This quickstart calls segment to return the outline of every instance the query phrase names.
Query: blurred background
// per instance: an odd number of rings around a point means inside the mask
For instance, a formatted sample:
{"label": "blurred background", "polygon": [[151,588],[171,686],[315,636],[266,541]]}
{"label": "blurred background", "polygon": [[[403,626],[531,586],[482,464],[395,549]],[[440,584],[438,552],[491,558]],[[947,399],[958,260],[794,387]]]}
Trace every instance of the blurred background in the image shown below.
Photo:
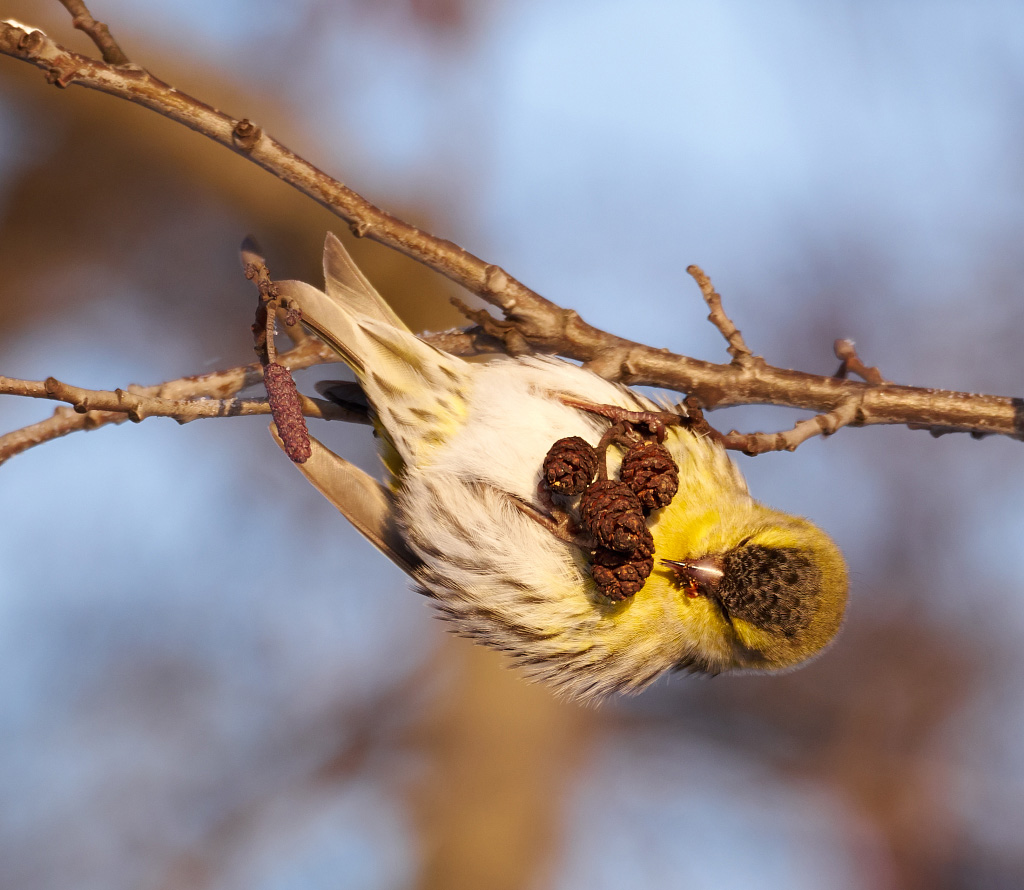
{"label": "blurred background", "polygon": [[[2,888],[287,890],[407,888],[717,888],[1020,888],[1024,878],[1024,445],[882,428],[844,431],[789,454],[738,459],[756,497],[819,521],[846,550],[853,576],[848,622],[838,644],[806,668],[780,677],[667,678],[639,697],[581,710],[521,681],[495,655],[448,636],[399,573],[354,532],[277,452],[261,417],[177,424],[160,418],[74,435],[24,453],[0,468],[0,880]],[[476,253],[603,329],[704,359],[728,359],[684,266],[702,264],[752,348],[778,365],[832,374],[834,338],[853,337],[865,361],[901,383],[1024,396],[1024,5],[1009,0],[585,2],[489,0],[209,0],[154,4],[93,0],[129,55],[168,82],[266,130],[379,205]],[[346,226],[241,158],[150,112],[77,87],[58,92],[27,64],[0,57],[0,374],[104,388],[160,381],[251,361],[253,294],[236,257],[243,235],[256,234],[276,276],[318,280],[323,232]],[[376,244],[351,245],[372,280],[416,329],[457,325],[449,283]],[[7,0],[2,10],[80,51],[95,53],[56,2]],[[366,429],[319,425],[313,433],[369,469],[377,464]],[[750,407],[711,415],[719,428],[784,429],[797,413]],[[52,403],[0,399],[0,433],[49,416]]]}

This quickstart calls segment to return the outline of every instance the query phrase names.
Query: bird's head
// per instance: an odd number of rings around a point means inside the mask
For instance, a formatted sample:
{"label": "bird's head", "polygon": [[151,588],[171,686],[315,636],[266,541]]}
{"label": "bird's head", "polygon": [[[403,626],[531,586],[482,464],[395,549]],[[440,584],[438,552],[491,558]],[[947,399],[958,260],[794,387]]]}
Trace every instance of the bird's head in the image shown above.
{"label": "bird's head", "polygon": [[659,550],[661,566],[670,572],[680,594],[706,626],[715,627],[728,645],[718,650],[723,654],[703,665],[698,657],[693,667],[709,669],[745,668],[771,671],[793,666],[823,650],[841,626],[847,595],[847,576],[843,558],[831,539],[809,521],[755,505],[741,523],[728,523],[704,537],[704,546],[677,559],[666,549]]}

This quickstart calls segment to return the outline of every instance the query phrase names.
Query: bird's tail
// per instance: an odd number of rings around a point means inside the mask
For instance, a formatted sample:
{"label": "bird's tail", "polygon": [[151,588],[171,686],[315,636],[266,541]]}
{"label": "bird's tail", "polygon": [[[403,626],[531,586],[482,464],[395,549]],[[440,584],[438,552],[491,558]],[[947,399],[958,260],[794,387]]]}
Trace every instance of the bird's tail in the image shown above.
{"label": "bird's tail", "polygon": [[429,345],[416,337],[370,284],[334,234],[328,233],[324,253],[325,292],[298,280],[278,282],[279,293],[301,308],[302,322],[329,344],[354,371],[376,415],[377,426],[404,462],[421,463],[429,459],[427,452],[447,438],[460,427],[465,415],[466,394],[469,384],[469,367],[461,360]]}

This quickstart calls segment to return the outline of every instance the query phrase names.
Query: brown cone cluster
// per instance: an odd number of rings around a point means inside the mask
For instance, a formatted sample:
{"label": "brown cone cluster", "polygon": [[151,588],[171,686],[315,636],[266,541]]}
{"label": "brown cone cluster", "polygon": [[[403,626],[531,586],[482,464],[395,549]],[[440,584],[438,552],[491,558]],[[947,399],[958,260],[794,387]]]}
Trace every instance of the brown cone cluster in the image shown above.
{"label": "brown cone cluster", "polygon": [[596,450],[582,438],[574,436],[560,439],[554,443],[544,459],[543,466],[544,478],[550,490],[556,493],[571,496],[578,495],[584,492],[597,473],[599,460]]}
{"label": "brown cone cluster", "polygon": [[653,569],[653,538],[648,530],[646,536],[632,552],[628,553],[602,548],[595,551],[592,560],[592,577],[603,594],[612,601],[622,601],[636,594],[642,588]]}
{"label": "brown cone cluster", "polygon": [[629,449],[622,462],[619,478],[634,492],[645,511],[651,511],[668,505],[677,492],[679,483],[678,468],[668,451],[663,445],[653,441],[638,444]]}
{"label": "brown cone cluster", "polygon": [[584,528],[592,534],[603,547],[620,552],[631,552],[637,547],[644,533],[649,534],[640,502],[630,487],[621,481],[603,480],[591,484],[581,497],[579,505],[580,518]]}
{"label": "brown cone cluster", "polygon": [[653,569],[654,540],[646,522],[646,513],[669,504],[678,489],[678,468],[667,450],[657,442],[638,441],[630,447],[622,461],[619,480],[605,480],[603,469],[597,481],[593,481],[605,457],[578,436],[558,440],[548,452],[543,464],[544,480],[552,492],[570,496],[580,495],[579,512],[581,525],[599,543],[592,556],[592,576],[601,593],[610,600],[618,602],[628,599],[641,590]]}

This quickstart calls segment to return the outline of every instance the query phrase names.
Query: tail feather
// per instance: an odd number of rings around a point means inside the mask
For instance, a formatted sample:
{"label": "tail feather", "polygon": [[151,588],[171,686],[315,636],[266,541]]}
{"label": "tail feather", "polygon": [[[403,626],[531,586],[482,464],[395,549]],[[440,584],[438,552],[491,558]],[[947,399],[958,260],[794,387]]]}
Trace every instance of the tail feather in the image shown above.
{"label": "tail feather", "polygon": [[323,260],[326,293],[333,299],[345,305],[353,314],[376,319],[404,331],[408,331],[407,327],[371,284],[355,263],[338,238],[329,231],[325,240]]}
{"label": "tail feather", "polygon": [[368,350],[362,345],[363,335],[359,329],[357,320],[344,306],[313,286],[298,280],[276,281],[278,294],[295,304],[301,309],[303,324],[312,329],[317,336],[334,349],[345,362],[361,377],[365,372],[365,361]]}
{"label": "tail feather", "polygon": [[324,257],[326,292],[299,281],[278,282],[279,293],[300,307],[303,321],[353,369],[379,421],[377,426],[387,436],[403,460],[419,463],[426,459],[423,452],[448,436],[461,424],[465,411],[464,395],[469,385],[470,367],[459,359],[433,347],[414,336],[360,272],[338,239],[328,234]]}

